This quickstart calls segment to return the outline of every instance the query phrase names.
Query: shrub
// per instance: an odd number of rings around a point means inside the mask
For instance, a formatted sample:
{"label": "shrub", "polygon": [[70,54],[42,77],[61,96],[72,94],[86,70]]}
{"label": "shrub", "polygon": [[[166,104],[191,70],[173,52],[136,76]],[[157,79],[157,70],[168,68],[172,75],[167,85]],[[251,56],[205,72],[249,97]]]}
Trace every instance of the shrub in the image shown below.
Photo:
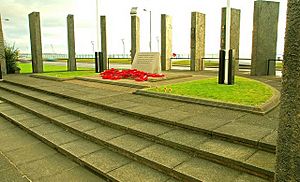
{"label": "shrub", "polygon": [[17,61],[19,57],[19,50],[13,45],[11,46],[7,44],[5,44],[5,49],[4,47],[5,52],[5,56],[7,72],[8,74],[11,73],[15,73],[15,72],[20,70],[20,69],[17,65]]}

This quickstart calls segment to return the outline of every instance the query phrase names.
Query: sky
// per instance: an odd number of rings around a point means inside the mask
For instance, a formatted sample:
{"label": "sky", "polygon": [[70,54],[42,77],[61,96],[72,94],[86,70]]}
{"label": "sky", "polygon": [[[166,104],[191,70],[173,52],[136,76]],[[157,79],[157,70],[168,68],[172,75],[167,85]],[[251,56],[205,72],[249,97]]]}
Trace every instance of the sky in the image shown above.
{"label": "sky", "polygon": [[[161,14],[167,14],[172,16],[173,30],[173,52],[179,54],[189,54],[190,50],[190,36],[191,12],[196,11],[206,14],[206,54],[217,54],[220,48],[221,8],[226,6],[226,0],[125,0],[99,0],[99,13],[106,16],[107,26],[107,32],[108,54],[123,54],[123,48],[122,39],[124,39],[125,47],[125,53],[129,55],[130,49],[130,11],[132,7],[138,7],[138,16],[140,17],[141,51],[145,52],[149,51],[149,42],[150,34],[149,27],[150,23],[149,16],[149,9],[152,13],[152,51],[158,51],[160,46],[160,18]],[[94,49],[96,49],[96,0],[1,0],[0,10],[5,41],[10,44],[14,44],[23,53],[30,53],[30,42],[28,14],[34,11],[40,12],[42,37],[43,53],[67,53],[67,31],[66,18],[68,14],[74,14],[75,30],[76,54],[92,54]],[[231,0],[231,7],[241,9],[240,58],[251,58],[253,15],[254,0]],[[283,54],[287,0],[280,0],[280,9],[278,31],[277,54]],[[9,18],[9,22],[4,20]],[[146,8],[148,11],[142,11]]]}

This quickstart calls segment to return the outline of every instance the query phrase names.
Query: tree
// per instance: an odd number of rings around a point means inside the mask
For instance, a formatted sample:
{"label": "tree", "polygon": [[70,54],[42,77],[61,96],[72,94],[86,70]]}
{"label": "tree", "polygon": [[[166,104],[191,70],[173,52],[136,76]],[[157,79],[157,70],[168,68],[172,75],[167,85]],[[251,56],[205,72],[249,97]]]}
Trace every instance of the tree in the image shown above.
{"label": "tree", "polygon": [[280,115],[281,120],[278,128],[277,155],[277,161],[275,175],[275,181],[300,181],[300,0],[288,0],[287,17],[284,52],[284,62],[282,82],[282,89]]}

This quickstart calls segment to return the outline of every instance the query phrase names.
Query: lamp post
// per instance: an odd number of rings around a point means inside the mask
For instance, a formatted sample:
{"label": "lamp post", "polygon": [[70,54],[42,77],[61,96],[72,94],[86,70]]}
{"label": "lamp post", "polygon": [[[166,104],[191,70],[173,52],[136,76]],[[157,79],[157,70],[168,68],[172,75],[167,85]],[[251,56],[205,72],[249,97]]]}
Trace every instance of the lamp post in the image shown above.
{"label": "lamp post", "polygon": [[123,57],[125,57],[125,45],[124,38],[121,39],[123,46]]}
{"label": "lamp post", "polygon": [[159,40],[159,36],[156,36],[157,43],[157,47],[159,53],[160,51]]}
{"label": "lamp post", "polygon": [[[150,16],[150,39],[149,44],[150,52],[152,52],[151,46],[152,44],[152,17],[151,10],[149,10]],[[142,9],[145,11],[147,11],[147,9]]]}

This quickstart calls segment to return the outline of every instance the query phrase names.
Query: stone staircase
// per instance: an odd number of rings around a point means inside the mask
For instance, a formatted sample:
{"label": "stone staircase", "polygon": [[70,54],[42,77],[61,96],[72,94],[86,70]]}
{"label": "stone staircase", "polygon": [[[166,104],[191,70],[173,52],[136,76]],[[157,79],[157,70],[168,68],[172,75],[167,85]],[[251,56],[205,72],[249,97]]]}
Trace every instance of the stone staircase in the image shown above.
{"label": "stone staircase", "polygon": [[275,158],[275,145],[265,142],[258,143],[249,139],[224,134],[216,132],[212,134],[211,132],[181,123],[160,118],[153,115],[148,115],[115,105],[104,104],[98,101],[88,100],[84,96],[67,94],[62,92],[27,84],[19,81],[8,81],[0,82],[0,99],[5,102],[0,105],[0,115],[4,117],[74,161],[111,181],[256,181],[267,181],[273,179]]}

